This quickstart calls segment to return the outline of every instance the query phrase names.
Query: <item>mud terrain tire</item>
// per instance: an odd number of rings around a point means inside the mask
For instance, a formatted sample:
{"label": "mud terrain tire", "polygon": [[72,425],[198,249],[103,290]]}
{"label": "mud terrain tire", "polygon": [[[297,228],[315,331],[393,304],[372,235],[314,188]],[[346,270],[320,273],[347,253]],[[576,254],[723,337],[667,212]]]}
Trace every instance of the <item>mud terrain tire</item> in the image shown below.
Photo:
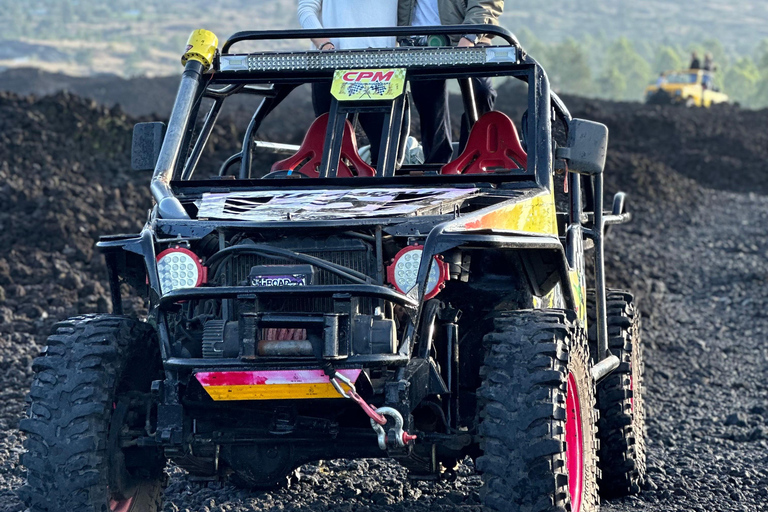
{"label": "mud terrain tire", "polygon": [[[631,293],[619,290],[607,290],[607,314],[609,345],[610,351],[622,361],[618,368],[597,385],[597,404],[600,416],[598,424],[598,436],[600,440],[599,465],[602,475],[599,481],[600,495],[608,500],[640,492],[645,476],[645,423],[643,393],[643,364],[640,331],[640,315]],[[589,290],[587,300],[588,304],[590,347],[594,358],[597,351],[597,338],[595,300],[594,292]]]}
{"label": "mud terrain tire", "polygon": [[[153,329],[147,324],[125,317],[109,315],[94,315],[74,318],[57,324],[42,355],[33,362],[34,377],[28,400],[27,418],[20,421],[20,427],[27,435],[21,460],[27,471],[27,482],[18,493],[33,512],[75,511],[82,512],[102,512],[112,510],[152,512],[159,510],[165,476],[163,472],[165,461],[160,450],[155,448],[116,448],[115,435],[121,431],[111,424],[117,410],[128,411],[125,399],[131,392],[148,391],[159,367],[158,346]],[[143,428],[143,423],[130,428]]]}
{"label": "mud terrain tire", "polygon": [[[487,510],[497,512],[515,510],[528,512],[551,511],[595,512],[598,507],[596,418],[594,385],[590,374],[586,333],[577,325],[573,313],[557,310],[509,312],[494,320],[494,331],[484,337],[486,354],[481,373],[483,382],[478,391],[482,455],[477,460],[477,467],[483,478],[481,498]],[[572,432],[575,426],[581,426],[581,452],[566,445],[567,431]],[[583,476],[569,475],[569,455],[575,461],[582,461],[577,467]],[[570,383],[577,393],[568,393]],[[574,403],[571,396],[578,397]]]}

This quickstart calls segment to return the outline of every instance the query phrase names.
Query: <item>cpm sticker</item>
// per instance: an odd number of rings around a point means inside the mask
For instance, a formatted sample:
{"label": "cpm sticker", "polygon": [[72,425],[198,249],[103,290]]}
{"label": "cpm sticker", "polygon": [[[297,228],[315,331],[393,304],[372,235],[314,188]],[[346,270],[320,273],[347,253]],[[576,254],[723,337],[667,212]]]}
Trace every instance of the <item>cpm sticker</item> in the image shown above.
{"label": "cpm sticker", "polygon": [[406,71],[403,67],[393,69],[375,69],[339,70],[335,72],[331,91],[334,97],[339,101],[391,100],[400,96],[404,91]]}

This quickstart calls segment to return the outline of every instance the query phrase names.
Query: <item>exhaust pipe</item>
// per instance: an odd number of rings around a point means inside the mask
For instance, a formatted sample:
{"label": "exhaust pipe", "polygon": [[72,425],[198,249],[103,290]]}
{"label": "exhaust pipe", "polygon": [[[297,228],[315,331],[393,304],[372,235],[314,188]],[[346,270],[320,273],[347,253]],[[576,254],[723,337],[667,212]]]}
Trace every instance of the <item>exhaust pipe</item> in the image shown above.
{"label": "exhaust pipe", "polygon": [[174,195],[170,187],[170,183],[190,121],[195,101],[198,97],[203,80],[203,75],[212,65],[217,51],[218,39],[213,33],[205,30],[196,30],[190,36],[186,51],[181,60],[185,67],[166,133],[150,186],[153,197],[157,203],[159,217],[167,219],[190,219],[188,215],[178,199]]}

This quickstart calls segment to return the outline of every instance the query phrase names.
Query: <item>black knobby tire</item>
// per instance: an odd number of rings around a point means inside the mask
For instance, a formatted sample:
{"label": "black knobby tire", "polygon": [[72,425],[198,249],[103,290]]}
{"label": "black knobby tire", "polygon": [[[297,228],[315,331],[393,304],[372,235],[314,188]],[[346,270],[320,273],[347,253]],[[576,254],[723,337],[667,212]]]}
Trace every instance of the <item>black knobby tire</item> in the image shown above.
{"label": "black knobby tire", "polygon": [[[103,512],[111,509],[110,500],[133,499],[131,511],[159,511],[165,477],[165,459],[158,448],[112,448],[122,425],[111,425],[117,410],[126,411],[124,398],[132,392],[148,391],[160,364],[157,354],[158,346],[153,329],[147,324],[125,317],[109,315],[94,315],[74,318],[56,325],[44,353],[33,362],[34,377],[29,396],[27,417],[20,422],[20,429],[27,434],[21,461],[27,469],[27,482],[19,491],[20,496],[33,512],[77,511],[82,512]],[[127,421],[140,421],[136,414],[121,414]]]}
{"label": "black knobby tire", "polygon": [[[484,337],[486,356],[481,372],[483,382],[478,391],[482,455],[477,460],[477,468],[484,478],[480,496],[488,511],[558,511],[591,512],[598,509],[597,481],[596,410],[594,406],[594,385],[590,374],[586,333],[578,326],[572,313],[558,310],[522,311],[506,314],[494,320],[494,331]],[[583,481],[583,487],[572,506],[567,459],[576,447],[566,448],[566,418],[571,413],[566,408],[569,381],[574,383],[579,399],[583,439],[581,444],[583,480],[573,477],[572,482]]]}
{"label": "black knobby tire", "polygon": [[[602,474],[599,484],[601,496],[608,499],[639,493],[645,478],[646,459],[645,436],[645,417],[643,395],[643,365],[640,329],[640,315],[631,293],[619,290],[608,290],[607,295],[607,317],[609,344],[612,354],[618,356],[621,362],[617,369],[597,385],[597,404],[600,416],[598,424],[598,436],[600,440],[599,465]],[[597,355],[597,338],[595,297],[594,292],[590,290],[587,297],[588,306],[590,347],[594,359]]]}

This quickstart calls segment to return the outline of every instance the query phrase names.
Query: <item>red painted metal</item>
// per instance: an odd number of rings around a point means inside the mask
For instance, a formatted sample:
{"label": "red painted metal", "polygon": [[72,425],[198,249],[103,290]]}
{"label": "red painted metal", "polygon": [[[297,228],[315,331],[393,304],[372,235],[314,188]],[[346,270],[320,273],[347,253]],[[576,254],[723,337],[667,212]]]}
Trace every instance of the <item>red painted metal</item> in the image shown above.
{"label": "red painted metal", "polygon": [[[320,176],[318,169],[321,164],[329,117],[327,113],[317,118],[310,127],[298,151],[293,156],[275,163],[272,167],[272,172],[279,171],[293,171],[315,179]],[[368,177],[375,176],[375,170],[359,156],[357,144],[352,125],[346,120],[342,142],[341,155],[337,177],[354,177],[351,167],[357,171],[357,176]]]}
{"label": "red painted metal", "polygon": [[109,506],[110,508],[110,512],[130,512],[134,499],[133,497],[127,499],[118,501],[114,500],[110,500]]}
{"label": "red painted metal", "polygon": [[[202,386],[237,386],[283,384],[320,384],[328,382],[328,378],[322,370],[261,370],[257,371],[236,371],[214,372],[199,372],[195,376]],[[360,369],[344,369],[337,372],[348,378],[351,382],[355,382],[361,373]]]}
{"label": "red painted metal", "polygon": [[568,473],[568,481],[572,512],[581,512],[584,483],[584,461],[582,420],[579,395],[574,374],[569,373],[567,385],[565,434],[566,438],[566,465]]}
{"label": "red painted metal", "polygon": [[499,111],[491,111],[483,115],[473,126],[468,139],[466,147],[460,156],[443,167],[440,173],[445,175],[491,173],[497,170],[522,169],[527,169],[527,153],[523,150],[516,127],[509,117]]}

